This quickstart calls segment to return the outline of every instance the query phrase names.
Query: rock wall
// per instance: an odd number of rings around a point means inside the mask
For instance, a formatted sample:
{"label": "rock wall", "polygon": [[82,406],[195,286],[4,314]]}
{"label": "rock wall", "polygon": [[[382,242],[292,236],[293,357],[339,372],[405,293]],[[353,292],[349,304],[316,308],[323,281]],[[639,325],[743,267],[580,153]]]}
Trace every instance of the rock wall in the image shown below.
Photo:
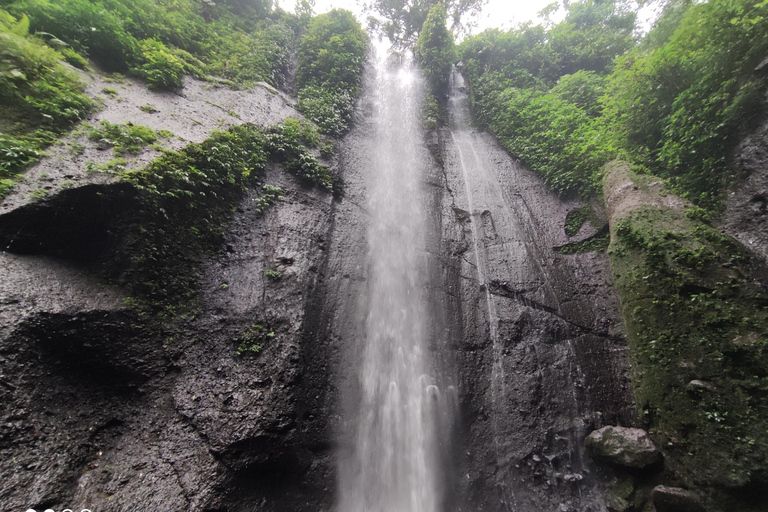
{"label": "rock wall", "polygon": [[[305,186],[275,167],[268,170],[263,181],[286,189],[287,195],[261,215],[254,207],[257,191],[249,191],[239,204],[219,252],[202,263],[200,311],[182,318],[147,317],[131,307],[123,291],[104,281],[98,268],[110,262],[102,249],[118,236],[131,208],[131,194],[111,176],[83,173],[84,158],[107,158],[88,146],[83,157],[72,157],[63,146],[29,172],[27,183],[6,199],[0,212],[0,307],[1,402],[4,411],[0,455],[10,463],[0,468],[0,506],[6,509],[82,507],[98,510],[312,511],[333,509],[338,455],[345,450],[362,324],[366,277],[366,201],[372,133],[364,115],[372,109],[362,103],[359,125],[342,141],[336,162],[345,190],[338,198]],[[567,213],[584,206],[576,200],[563,201],[547,190],[542,181],[505,153],[492,138],[455,121],[423,145],[423,188],[430,223],[426,256],[431,323],[430,342],[435,376],[442,389],[455,388],[460,411],[441,465],[445,510],[605,510],[603,487],[612,473],[594,466],[583,450],[583,439],[595,426],[635,423],[626,371],[627,355],[617,301],[604,252],[561,254],[556,248],[593,237],[603,226],[587,224],[571,238],[563,230]],[[122,102],[108,100],[99,118],[148,124],[167,117],[180,124],[172,130],[187,140],[199,140],[197,116],[212,129],[222,120],[266,125],[297,114],[285,98],[261,88],[252,93],[212,90],[190,81],[182,97],[121,89]],[[38,182],[50,187],[47,199],[31,200]],[[131,114],[143,103],[153,104],[162,114]],[[260,354],[237,352],[260,343]],[[151,160],[151,151],[131,165]]]}

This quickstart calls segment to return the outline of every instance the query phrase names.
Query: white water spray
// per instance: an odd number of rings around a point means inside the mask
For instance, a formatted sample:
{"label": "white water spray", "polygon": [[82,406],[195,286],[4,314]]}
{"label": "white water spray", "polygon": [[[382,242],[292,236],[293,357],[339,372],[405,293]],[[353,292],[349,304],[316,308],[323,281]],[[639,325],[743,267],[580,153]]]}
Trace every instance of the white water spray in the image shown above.
{"label": "white water spray", "polygon": [[360,394],[351,453],[340,460],[340,493],[339,512],[438,512],[440,508],[438,465],[438,432],[445,400],[431,375],[427,343],[429,323],[424,288],[426,273],[425,213],[423,209],[422,175],[425,165],[419,122],[423,82],[411,63],[392,63],[381,51],[376,66],[376,82],[372,92],[374,157],[370,164],[368,207],[371,221],[368,230],[368,301],[360,373]]}

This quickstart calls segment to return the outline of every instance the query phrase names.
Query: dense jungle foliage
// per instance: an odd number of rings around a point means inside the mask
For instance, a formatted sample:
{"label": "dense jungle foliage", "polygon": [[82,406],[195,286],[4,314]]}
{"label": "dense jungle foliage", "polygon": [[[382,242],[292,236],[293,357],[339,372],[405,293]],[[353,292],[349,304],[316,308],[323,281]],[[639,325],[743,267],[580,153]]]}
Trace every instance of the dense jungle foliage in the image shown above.
{"label": "dense jungle foliage", "polygon": [[469,83],[474,116],[479,126],[490,129],[510,152],[522,159],[558,192],[592,195],[599,191],[603,164],[616,157],[626,158],[669,180],[674,191],[704,206],[716,206],[734,176],[728,160],[739,136],[761,114],[766,87],[765,72],[756,69],[768,55],[768,3],[751,0],[712,0],[703,4],[686,0],[671,0],[650,33],[638,41],[635,29],[635,12],[622,0],[588,0],[570,3],[562,23],[520,27],[508,31],[490,30],[464,40],[457,50]]}
{"label": "dense jungle foliage", "polygon": [[308,117],[317,123],[323,133],[338,136],[345,132],[351,125],[354,103],[359,93],[368,45],[368,37],[352,14],[348,11],[336,9],[328,13],[319,15],[310,21],[299,45],[297,74],[296,78],[299,100],[299,109]]}
{"label": "dense jungle foliage", "polygon": [[447,12],[444,4],[437,4],[431,8],[419,35],[415,50],[416,55],[424,72],[426,78],[431,87],[433,94],[440,96],[447,92],[450,74],[455,57],[453,38],[447,27]]}
{"label": "dense jungle foliage", "polygon": [[144,79],[150,89],[180,90],[185,75],[227,83],[235,87],[248,87],[261,80],[283,90],[290,89],[292,59],[298,54],[297,81],[300,110],[319,125],[324,133],[338,136],[350,127],[368,44],[367,36],[349,11],[337,10],[313,18],[310,3],[300,4],[295,15],[273,7],[270,0],[233,0],[218,2],[199,0],[17,0],[0,0],[0,58],[0,198],[12,188],[15,176],[40,157],[44,148],[99,106],[84,93],[84,85],[77,72],[63,63],[85,70],[91,61],[102,70],[125,72]]}
{"label": "dense jungle foliage", "polygon": [[414,45],[432,9],[439,5],[445,11],[451,22],[451,29],[458,33],[465,32],[467,15],[478,14],[486,0],[372,0],[364,3],[369,10],[378,15],[378,18],[370,18],[369,22],[373,28],[384,34],[398,47],[408,47]]}

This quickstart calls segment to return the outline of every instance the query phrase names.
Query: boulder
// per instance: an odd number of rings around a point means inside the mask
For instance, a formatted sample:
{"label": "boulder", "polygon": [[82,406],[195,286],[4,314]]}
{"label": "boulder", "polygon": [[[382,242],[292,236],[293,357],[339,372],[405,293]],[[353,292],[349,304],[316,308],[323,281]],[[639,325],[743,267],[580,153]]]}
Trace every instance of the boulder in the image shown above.
{"label": "boulder", "polygon": [[610,426],[606,426],[589,434],[585,440],[586,447],[594,458],[624,467],[641,469],[661,461],[661,453],[649,437],[647,432],[641,429]]}
{"label": "boulder", "polygon": [[690,491],[680,488],[659,485],[654,488],[651,493],[651,498],[657,512],[705,512],[705,508],[697,495]]}

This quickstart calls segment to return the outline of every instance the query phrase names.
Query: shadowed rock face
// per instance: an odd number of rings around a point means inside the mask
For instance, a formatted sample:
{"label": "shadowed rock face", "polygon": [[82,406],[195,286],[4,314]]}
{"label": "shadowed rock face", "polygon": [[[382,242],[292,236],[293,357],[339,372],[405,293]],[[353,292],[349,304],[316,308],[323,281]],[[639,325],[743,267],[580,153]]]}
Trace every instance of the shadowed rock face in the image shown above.
{"label": "shadowed rock face", "polygon": [[[342,143],[337,162],[345,187],[340,199],[304,186],[275,168],[268,171],[265,182],[285,188],[288,196],[261,215],[252,207],[256,192],[248,192],[240,204],[219,252],[201,265],[201,313],[191,320],[151,321],[124,307],[124,293],[98,277],[111,247],[117,247],[131,195],[114,184],[75,188],[29,207],[11,198],[0,221],[0,359],[1,457],[8,462],[0,470],[0,509],[87,507],[96,510],[318,511],[334,509],[339,454],[349,449],[350,409],[360,388],[356,375],[366,296],[371,161],[376,152],[371,120],[364,117]],[[538,178],[506,154],[492,138],[469,128],[464,95],[456,87],[450,108],[452,125],[433,136],[431,149],[445,162],[441,167],[420,140],[417,147],[424,216],[424,281],[429,369],[440,389],[454,388],[459,400],[458,420],[448,432],[439,452],[440,510],[604,510],[600,483],[610,476],[599,472],[581,450],[585,434],[606,423],[628,425],[633,422],[621,323],[604,253],[561,255],[552,249],[592,234],[565,235],[565,216],[582,204],[556,198]],[[235,353],[245,334],[258,325],[272,334],[258,356]],[[267,269],[280,271],[279,280],[266,278]],[[102,210],[88,218],[91,205]]]}
{"label": "shadowed rock face", "polygon": [[765,262],[768,263],[768,121],[743,140],[736,152],[735,164],[743,180],[727,197],[725,203],[726,208],[720,221],[722,228]]}
{"label": "shadowed rock face", "polygon": [[440,132],[442,160],[445,164],[434,192],[442,215],[434,214],[442,235],[436,294],[444,313],[443,335],[455,363],[463,425],[458,443],[460,467],[455,485],[460,490],[456,505],[464,509],[536,511],[541,510],[605,510],[601,481],[606,477],[583,452],[583,439],[590,430],[605,424],[631,425],[634,420],[627,374],[627,355],[617,297],[612,288],[607,256],[603,253],[560,255],[553,249],[572,241],[564,232],[566,213],[583,205],[574,200],[562,200],[550,192],[540,179],[506,154],[494,139],[469,127],[467,99],[456,76],[449,104],[450,126]]}

